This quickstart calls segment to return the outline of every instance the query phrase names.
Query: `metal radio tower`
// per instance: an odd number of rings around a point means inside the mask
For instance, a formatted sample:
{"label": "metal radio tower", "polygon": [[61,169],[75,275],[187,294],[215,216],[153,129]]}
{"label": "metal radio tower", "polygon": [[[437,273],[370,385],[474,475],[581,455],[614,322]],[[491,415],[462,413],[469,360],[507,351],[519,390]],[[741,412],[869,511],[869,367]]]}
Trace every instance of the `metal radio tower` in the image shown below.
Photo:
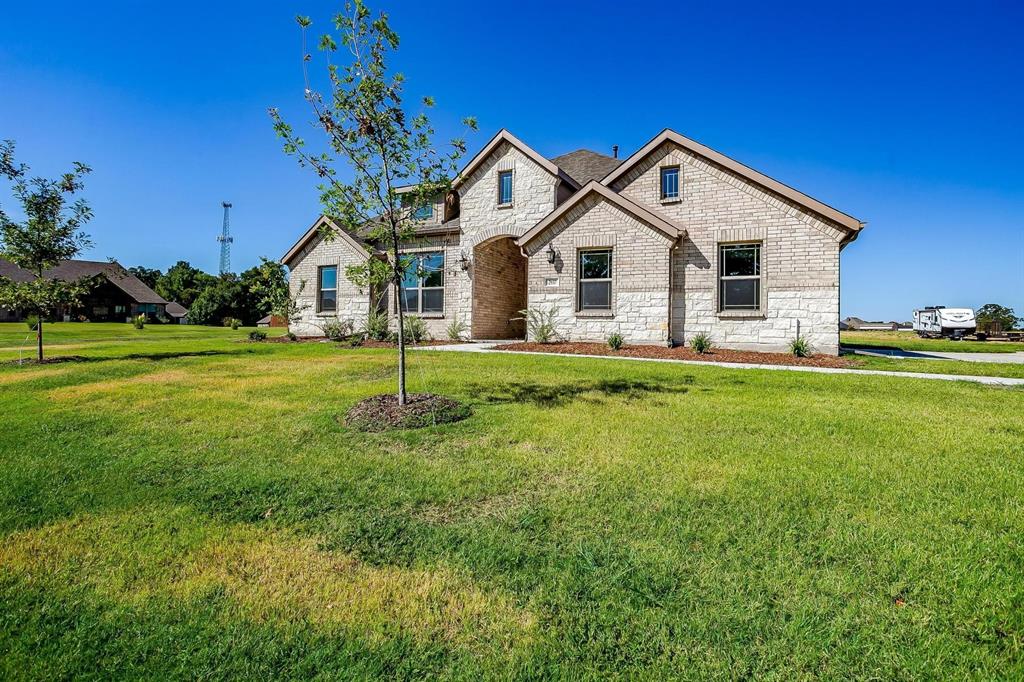
{"label": "metal radio tower", "polygon": [[223,274],[230,272],[230,246],[234,239],[230,236],[229,219],[229,210],[233,205],[228,202],[223,202],[222,204],[224,211],[222,233],[216,238],[220,244],[220,273]]}

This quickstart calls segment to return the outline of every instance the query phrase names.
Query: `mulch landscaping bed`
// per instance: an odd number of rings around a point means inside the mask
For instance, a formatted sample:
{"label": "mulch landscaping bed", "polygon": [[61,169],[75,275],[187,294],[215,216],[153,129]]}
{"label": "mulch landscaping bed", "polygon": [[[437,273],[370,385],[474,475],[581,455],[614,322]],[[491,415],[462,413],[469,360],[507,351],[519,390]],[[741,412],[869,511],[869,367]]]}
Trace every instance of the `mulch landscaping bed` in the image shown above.
{"label": "mulch landscaping bed", "polygon": [[363,431],[382,431],[390,429],[418,428],[459,421],[468,417],[472,413],[468,407],[452,399],[428,393],[408,394],[405,405],[399,405],[396,394],[383,394],[364,399],[351,408],[344,417],[343,423],[348,427]]}
{"label": "mulch landscaping bed", "polygon": [[88,360],[85,356],[73,355],[71,356],[65,356],[45,357],[42,361],[32,358],[9,360],[0,363],[3,365],[45,365],[78,362],[84,362]]}
{"label": "mulch landscaping bed", "polygon": [[854,368],[863,363],[843,356],[817,355],[807,358],[800,358],[791,354],[733,350],[716,348],[706,354],[700,354],[687,347],[681,346],[671,348],[651,345],[629,345],[615,352],[605,344],[593,342],[567,342],[547,343],[519,342],[496,346],[494,350],[517,351],[562,354],[595,355],[617,357],[651,358],[716,362],[845,368]]}

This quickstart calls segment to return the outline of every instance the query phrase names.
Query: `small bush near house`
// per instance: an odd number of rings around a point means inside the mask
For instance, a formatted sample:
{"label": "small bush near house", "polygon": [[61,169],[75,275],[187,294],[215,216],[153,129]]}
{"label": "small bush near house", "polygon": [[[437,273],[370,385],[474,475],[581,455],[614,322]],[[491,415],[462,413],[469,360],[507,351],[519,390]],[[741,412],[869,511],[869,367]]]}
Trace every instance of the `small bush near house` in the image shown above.
{"label": "small bush near house", "polygon": [[691,349],[700,354],[705,354],[710,352],[713,347],[713,343],[709,334],[702,332],[691,337],[690,342]]}
{"label": "small bush near house", "polygon": [[343,341],[353,333],[353,326],[350,321],[334,320],[329,320],[323,325],[322,329],[325,337],[333,341]]}
{"label": "small bush near house", "polygon": [[529,309],[519,311],[522,319],[526,321],[527,331],[529,339],[539,343],[548,343],[557,340],[558,336],[555,324],[556,309],[553,305],[549,310]]}
{"label": "small bush near house", "polygon": [[468,330],[468,326],[463,320],[456,318],[446,327],[446,332],[449,340],[456,341],[462,341],[464,335]]}
{"label": "small bush near house", "polygon": [[789,347],[790,351],[794,356],[804,358],[813,356],[814,348],[806,338],[799,337],[790,342]]}
{"label": "small bush near house", "polygon": [[267,334],[264,331],[254,330],[249,333],[248,337],[250,341],[259,342],[263,341],[267,338]]}
{"label": "small bush near house", "polygon": [[371,310],[368,314],[364,332],[366,338],[377,341],[384,341],[389,338],[388,317],[386,311],[376,310]]}
{"label": "small bush near house", "polygon": [[38,326],[39,318],[37,315],[30,315],[24,320],[30,331],[36,331]]}
{"label": "small bush near house", "polygon": [[139,329],[140,330],[144,328],[147,321],[146,314],[141,314],[132,319],[132,323],[135,329]]}
{"label": "small bush near house", "polygon": [[612,333],[614,334],[610,335],[607,341],[609,347],[613,350],[620,350],[624,344],[624,340],[621,334],[617,333]]}
{"label": "small bush near house", "polygon": [[234,330],[237,330],[242,324],[241,320],[232,317],[228,317],[223,320],[223,324],[225,327],[229,327]]}
{"label": "small bush near house", "polygon": [[408,316],[404,318],[404,328],[406,340],[415,343],[419,343],[430,338],[429,331],[425,322],[422,318],[415,316]]}
{"label": "small bush near house", "polygon": [[285,334],[289,341],[297,341],[298,339],[297,335],[290,331],[289,331]]}

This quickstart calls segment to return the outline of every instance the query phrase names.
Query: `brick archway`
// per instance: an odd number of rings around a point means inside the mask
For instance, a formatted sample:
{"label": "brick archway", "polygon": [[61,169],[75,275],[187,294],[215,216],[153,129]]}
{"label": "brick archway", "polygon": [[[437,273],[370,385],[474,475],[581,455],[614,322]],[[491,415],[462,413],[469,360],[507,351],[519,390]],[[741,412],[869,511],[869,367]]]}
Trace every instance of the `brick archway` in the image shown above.
{"label": "brick archway", "polygon": [[525,337],[525,321],[516,319],[527,304],[527,261],[511,236],[504,235],[477,241],[473,249],[472,338],[477,339],[520,339]]}

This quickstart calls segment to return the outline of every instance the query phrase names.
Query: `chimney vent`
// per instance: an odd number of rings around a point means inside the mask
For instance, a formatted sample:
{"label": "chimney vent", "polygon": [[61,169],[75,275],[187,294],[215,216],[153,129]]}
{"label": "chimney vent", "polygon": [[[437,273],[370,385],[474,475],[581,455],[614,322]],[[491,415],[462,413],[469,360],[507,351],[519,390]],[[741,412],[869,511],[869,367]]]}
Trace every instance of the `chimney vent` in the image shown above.
{"label": "chimney vent", "polygon": [[613,158],[618,158],[618,154],[619,146],[617,145],[613,145],[612,148],[613,154]]}

